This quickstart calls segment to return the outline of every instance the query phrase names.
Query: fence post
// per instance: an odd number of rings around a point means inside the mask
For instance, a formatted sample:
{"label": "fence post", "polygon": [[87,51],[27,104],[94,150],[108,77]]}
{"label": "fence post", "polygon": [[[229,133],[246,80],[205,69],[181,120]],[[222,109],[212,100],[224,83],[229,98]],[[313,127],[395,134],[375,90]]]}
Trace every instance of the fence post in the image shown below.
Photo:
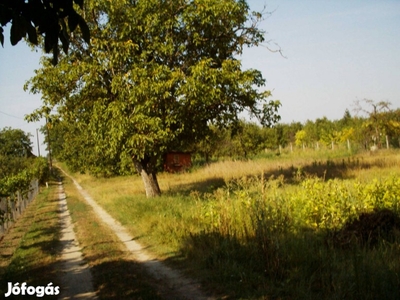
{"label": "fence post", "polygon": [[25,196],[19,191],[16,192],[12,195],[8,197],[4,198],[0,198],[0,209],[3,213],[3,220],[0,220],[0,237],[3,236],[10,227],[23,212],[30,202],[35,198],[38,193],[38,180],[33,180],[30,187]]}

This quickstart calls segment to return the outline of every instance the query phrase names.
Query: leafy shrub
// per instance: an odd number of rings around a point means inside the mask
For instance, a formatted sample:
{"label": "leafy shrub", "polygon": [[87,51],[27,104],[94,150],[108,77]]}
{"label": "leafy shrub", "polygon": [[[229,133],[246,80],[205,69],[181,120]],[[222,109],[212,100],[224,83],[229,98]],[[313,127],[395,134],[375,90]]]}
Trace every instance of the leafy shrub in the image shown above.
{"label": "leafy shrub", "polygon": [[28,192],[29,188],[32,178],[32,174],[27,170],[23,170],[23,171],[15,175],[11,175],[4,178],[0,180],[0,196],[8,196],[18,191],[24,192]]}
{"label": "leafy shrub", "polygon": [[38,179],[40,184],[44,184],[45,182],[49,181],[50,173],[48,161],[46,158],[42,157],[36,157],[32,164],[32,170],[31,172],[34,178]]}
{"label": "leafy shrub", "polygon": [[49,178],[50,174],[47,160],[41,156],[37,158],[32,158],[26,159],[26,158],[22,161],[17,161],[17,158],[9,158],[15,167],[14,169],[7,170],[7,172],[4,172],[0,178],[0,196],[8,196],[18,191],[27,192],[29,189],[30,184],[33,179],[38,179],[40,184],[44,184]]}

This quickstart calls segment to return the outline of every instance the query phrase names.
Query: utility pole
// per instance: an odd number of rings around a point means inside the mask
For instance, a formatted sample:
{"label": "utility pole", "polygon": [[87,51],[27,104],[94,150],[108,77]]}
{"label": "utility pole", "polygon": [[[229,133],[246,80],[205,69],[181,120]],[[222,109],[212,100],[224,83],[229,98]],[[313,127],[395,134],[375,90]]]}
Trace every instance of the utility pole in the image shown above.
{"label": "utility pole", "polygon": [[38,157],[40,157],[40,151],[39,140],[38,129],[36,129],[37,139],[38,154]]}
{"label": "utility pole", "polygon": [[48,119],[46,116],[46,127],[47,131],[48,147],[49,163],[49,168],[51,174],[52,171],[52,162],[51,151],[51,147],[49,131],[49,126]]}

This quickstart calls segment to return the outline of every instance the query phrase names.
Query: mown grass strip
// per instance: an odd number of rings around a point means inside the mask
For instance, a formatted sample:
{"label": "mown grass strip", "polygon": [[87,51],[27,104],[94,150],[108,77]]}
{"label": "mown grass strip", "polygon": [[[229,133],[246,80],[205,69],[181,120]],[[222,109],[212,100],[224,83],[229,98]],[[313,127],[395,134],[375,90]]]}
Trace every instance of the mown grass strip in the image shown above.
{"label": "mown grass strip", "polygon": [[[25,212],[8,233],[0,244],[1,263],[0,264],[0,295],[7,293],[7,282],[20,283],[26,282],[28,286],[47,286],[51,281],[55,287],[60,285],[57,276],[57,261],[59,250],[60,227],[57,213],[58,207],[58,186],[56,182],[51,182],[49,188],[43,190],[25,211]],[[14,300],[19,297],[13,297]]]}

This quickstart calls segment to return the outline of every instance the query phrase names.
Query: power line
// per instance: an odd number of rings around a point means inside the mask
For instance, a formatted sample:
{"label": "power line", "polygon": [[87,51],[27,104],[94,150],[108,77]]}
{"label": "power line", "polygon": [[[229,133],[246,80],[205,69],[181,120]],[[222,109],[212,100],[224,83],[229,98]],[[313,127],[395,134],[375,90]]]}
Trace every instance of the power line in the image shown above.
{"label": "power line", "polygon": [[0,111],[0,113],[1,113],[10,117],[11,117],[18,119],[23,120],[25,119],[9,114],[2,111]]}

